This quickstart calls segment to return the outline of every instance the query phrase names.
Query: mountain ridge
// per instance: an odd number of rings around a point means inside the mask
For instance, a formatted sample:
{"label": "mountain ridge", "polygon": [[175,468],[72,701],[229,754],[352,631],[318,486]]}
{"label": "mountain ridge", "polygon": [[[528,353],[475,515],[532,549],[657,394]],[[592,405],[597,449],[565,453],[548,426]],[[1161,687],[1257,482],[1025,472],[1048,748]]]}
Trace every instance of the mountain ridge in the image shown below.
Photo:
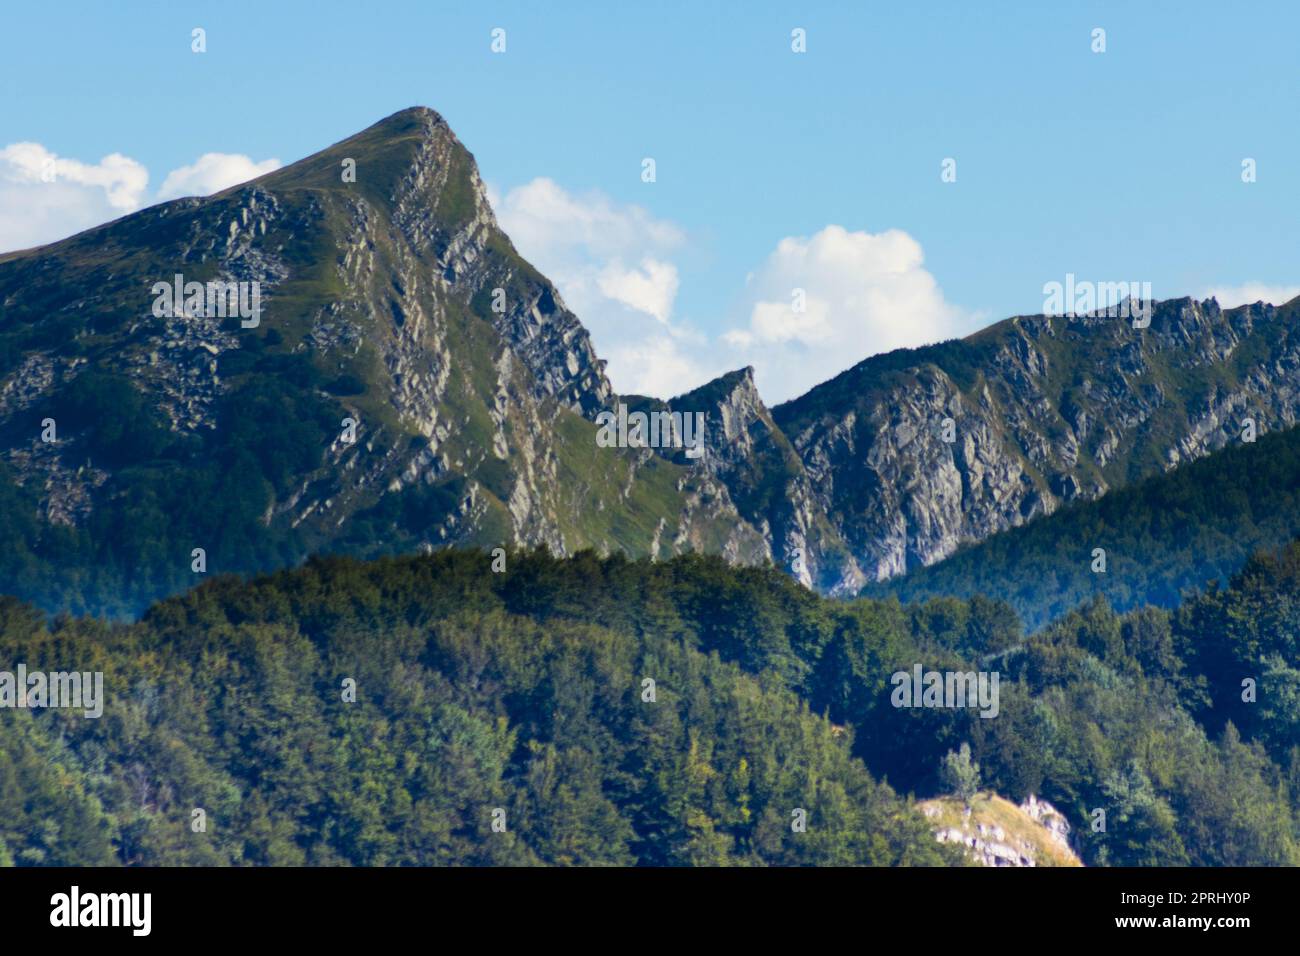
{"label": "mountain ridge", "polygon": [[[42,595],[39,581],[61,577],[55,555],[75,550],[76,577],[104,578],[86,608],[112,606],[113,588],[145,571],[157,579],[124,602],[133,608],[191,582],[190,552],[204,547],[215,571],[272,568],[336,546],[361,554],[465,544],[545,545],[564,554],[584,547],[663,555],[686,549],[713,550],[750,562],[764,553],[759,534],[735,518],[724,488],[646,449],[612,449],[598,457],[591,418],[614,397],[586,332],[551,284],[521,258],[497,226],[472,158],[436,112],[408,109],[297,163],[209,198],[177,200],[0,262],[0,436],[20,554],[0,576],[0,587],[60,608],[83,584]],[[259,282],[263,314],[256,329],[204,315],[153,317],[145,292],[174,273],[196,281]],[[155,481],[143,482],[145,463],[131,454],[115,462],[108,435],[137,430]],[[228,516],[161,518],[196,497],[228,502]],[[124,524],[154,531],[158,544],[139,532],[125,549],[111,538]],[[237,493],[216,474],[238,464],[249,473]],[[38,424],[48,417],[65,425],[57,441],[41,442]],[[70,395],[78,379],[99,386],[93,395]],[[202,484],[178,501],[170,485]],[[345,160],[355,161],[356,183],[345,180]],[[344,440],[345,419],[354,422],[355,441]]]}
{"label": "mountain ridge", "polygon": [[[958,340],[870,357],[798,398],[769,409],[747,369],[734,370],[668,401],[617,395],[584,327],[553,285],[521,256],[496,221],[473,157],[435,110],[412,106],[299,161],[209,197],[171,200],[41,248],[0,255],[0,520],[19,544],[0,568],[0,587],[54,608],[127,612],[193,582],[192,551],[203,548],[213,571],[262,571],[334,549],[363,556],[450,546],[545,546],[563,555],[584,549],[658,557],[705,550],[745,565],[772,561],[815,590],[840,595],[943,559],[963,546],[1225,446],[1248,410],[1264,429],[1288,427],[1300,411],[1300,346],[1290,333],[1297,303],[1221,310],[1213,300],[1157,302],[1148,330],[1105,318],[1014,317]],[[706,454],[694,461],[674,447],[599,448],[595,419],[618,404],[704,415]],[[148,287],[182,273],[187,280],[259,283],[263,314],[255,327],[204,315],[159,317],[150,313]],[[42,442],[40,422],[59,422],[59,439]]]}

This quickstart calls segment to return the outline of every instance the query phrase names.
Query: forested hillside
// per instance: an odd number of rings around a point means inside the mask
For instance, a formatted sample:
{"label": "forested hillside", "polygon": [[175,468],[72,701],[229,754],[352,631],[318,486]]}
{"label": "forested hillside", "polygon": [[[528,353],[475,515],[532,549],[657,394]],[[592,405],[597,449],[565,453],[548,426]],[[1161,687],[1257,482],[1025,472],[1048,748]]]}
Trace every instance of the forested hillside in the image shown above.
{"label": "forested hillside", "polygon": [[[0,859],[20,863],[313,863],[928,864],[956,861],[899,793],[927,797],[943,791],[937,774],[943,755],[968,741],[983,771],[982,786],[1015,800],[1036,792],[1069,816],[1087,864],[1278,864],[1299,862],[1294,794],[1300,782],[1293,707],[1277,695],[1295,692],[1295,635],[1300,632],[1300,557],[1294,552],[1260,561],[1230,590],[1201,598],[1176,615],[1145,609],[1122,617],[1095,603],[1027,640],[1009,606],[982,598],[937,600],[909,609],[892,600],[832,601],[807,592],[777,570],[731,568],[718,558],[684,557],[661,563],[513,552],[496,574],[487,555],[461,551],[368,562],[333,557],[247,583],[227,577],[155,606],[132,626],[42,616],[12,600],[0,612],[0,658],[38,668],[104,670],[108,704],[98,721],[65,711],[0,710]],[[980,667],[1002,673],[999,716],[984,720],[971,710],[897,709],[890,704],[890,674],[918,664],[928,669]],[[1261,660],[1258,711],[1231,707],[1226,664]],[[195,807],[206,811],[206,833],[190,829]],[[797,809],[807,811],[806,833],[791,829]],[[1090,828],[1096,809],[1105,810],[1105,832]],[[343,700],[349,677],[357,683],[355,704]],[[493,810],[503,810],[504,832],[493,831]]]}
{"label": "forested hillside", "polygon": [[[9,601],[0,612],[0,658],[37,668],[103,670],[109,701],[100,720],[67,711],[0,710],[0,863],[71,865],[95,864],[624,865],[814,864],[881,865],[958,863],[960,855],[936,844],[926,822],[850,755],[850,741],[769,675],[755,675],[684,645],[671,630],[646,631],[522,614],[493,596],[487,563],[475,555],[453,554],[440,559],[362,565],[335,560],[246,586],[229,579],[155,607],[137,627],[64,620],[47,629],[30,609]],[[564,593],[562,565],[536,558],[516,584],[533,598]],[[194,809],[205,811],[205,833],[192,830]],[[345,701],[345,679],[356,681],[355,703]],[[794,831],[797,810],[806,814],[806,830]]]}

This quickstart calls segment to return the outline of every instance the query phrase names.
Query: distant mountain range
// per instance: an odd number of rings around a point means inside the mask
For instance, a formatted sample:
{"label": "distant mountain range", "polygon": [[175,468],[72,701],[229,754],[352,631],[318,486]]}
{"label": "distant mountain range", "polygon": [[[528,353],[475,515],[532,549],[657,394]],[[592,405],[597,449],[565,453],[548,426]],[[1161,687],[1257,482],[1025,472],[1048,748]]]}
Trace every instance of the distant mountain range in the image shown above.
{"label": "distant mountain range", "polygon": [[[548,280],[522,259],[496,222],[473,158],[435,111],[415,107],[282,170],[212,196],[167,202],[46,247],[0,256],[0,529],[11,546],[0,559],[0,589],[54,608],[127,615],[211,572],[268,570],[329,550],[365,556],[448,546],[545,546],[559,555],[584,550],[662,558],[688,551],[714,552],[742,565],[771,561],[822,593],[843,594],[949,557],[959,548],[1240,441],[1247,418],[1261,433],[1291,426],[1300,408],[1300,347],[1293,330],[1297,302],[1221,310],[1215,301],[1161,301],[1145,330],[1115,318],[1016,317],[958,341],[871,357],[792,402],[766,408],[749,369],[734,371],[668,402],[614,393],[584,327]],[[601,416],[622,406],[625,412],[703,414],[703,456],[679,447],[609,447],[599,440]],[[183,282],[256,284],[260,315],[213,315],[210,307],[157,309],[157,287]]]}

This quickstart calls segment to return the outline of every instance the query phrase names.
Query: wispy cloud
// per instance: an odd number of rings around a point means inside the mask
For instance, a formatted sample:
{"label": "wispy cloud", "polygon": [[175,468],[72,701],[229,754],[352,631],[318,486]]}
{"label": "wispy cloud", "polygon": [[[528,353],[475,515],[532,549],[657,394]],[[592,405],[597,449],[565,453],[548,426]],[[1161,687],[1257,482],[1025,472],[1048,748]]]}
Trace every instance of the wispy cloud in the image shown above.
{"label": "wispy cloud", "polygon": [[1214,297],[1222,308],[1232,308],[1261,301],[1275,305],[1281,305],[1300,295],[1300,285],[1274,285],[1258,282],[1247,282],[1236,286],[1219,285],[1209,288],[1202,293],[1201,298]]}
{"label": "wispy cloud", "polygon": [[164,200],[188,196],[207,196],[273,171],[281,167],[280,161],[274,158],[256,162],[241,154],[206,153],[193,164],[176,169],[169,173],[159,190],[157,199]]}
{"label": "wispy cloud", "polygon": [[667,397],[706,381],[721,370],[702,336],[674,316],[680,273],[674,259],[685,249],[686,237],[682,229],[636,205],[617,203],[600,192],[571,193],[549,178],[537,178],[502,195],[489,188],[489,196],[501,225],[524,256],[556,284],[567,303],[589,329],[598,352],[608,362],[607,372],[617,391]]}
{"label": "wispy cloud", "polygon": [[59,156],[39,143],[19,142],[0,149],[0,252],[21,249],[52,242],[137,210],[150,203],[185,195],[208,195],[278,168],[281,163],[274,158],[258,162],[239,154],[206,153],[193,164],[170,171],[157,195],[149,196],[149,172],[143,164],[119,153],[109,154],[94,164]]}

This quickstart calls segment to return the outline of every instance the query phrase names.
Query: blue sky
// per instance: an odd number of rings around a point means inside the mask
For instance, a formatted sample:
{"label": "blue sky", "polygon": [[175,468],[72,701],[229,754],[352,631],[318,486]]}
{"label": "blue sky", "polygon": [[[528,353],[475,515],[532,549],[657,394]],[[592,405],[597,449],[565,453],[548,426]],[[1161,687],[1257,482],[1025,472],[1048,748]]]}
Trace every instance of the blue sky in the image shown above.
{"label": "blue sky", "polygon": [[[963,332],[1009,315],[1043,311],[1043,283],[1064,278],[1149,281],[1156,299],[1222,289],[1221,298],[1252,294],[1259,285],[1278,297],[1300,286],[1300,129],[1293,47],[1300,16],[1289,4],[1089,3],[452,4],[428,2],[302,2],[7,4],[0,41],[0,148],[24,142],[91,167],[115,152],[148,170],[149,186],[132,194],[139,203],[155,201],[167,176],[210,153],[290,163],[410,104],[438,109],[476,157],[507,227],[523,251],[555,279],[610,361],[616,387],[666,393],[699,385],[692,380],[752,360],[768,401],[783,399],[874,351]],[[800,282],[819,305],[786,327],[776,308]],[[16,200],[13,182],[0,196],[31,226],[37,191]],[[207,53],[191,53],[190,30],[207,30]],[[807,53],[792,53],[790,31],[807,30]],[[506,53],[490,51],[492,28],[506,29]],[[956,159],[957,182],[940,182],[941,162]],[[1257,182],[1242,183],[1241,162],[1257,163]],[[641,181],[644,157],[656,162],[656,182]],[[1106,52],[1091,50],[1096,27],[1106,30]]]}

